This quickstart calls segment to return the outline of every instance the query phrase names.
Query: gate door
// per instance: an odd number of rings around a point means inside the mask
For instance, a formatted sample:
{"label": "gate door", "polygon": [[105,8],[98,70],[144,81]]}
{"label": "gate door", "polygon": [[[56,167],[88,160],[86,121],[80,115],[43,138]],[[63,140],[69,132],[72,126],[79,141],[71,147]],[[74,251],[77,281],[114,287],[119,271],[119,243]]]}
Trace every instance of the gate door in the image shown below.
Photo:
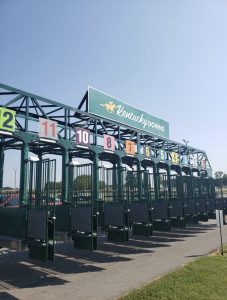
{"label": "gate door", "polygon": [[151,184],[150,179],[151,181],[151,174],[146,169],[142,171],[127,171],[126,180],[126,190],[127,200],[129,208],[129,217],[130,223],[132,227],[132,232],[134,235],[151,236],[152,234],[152,229],[151,206],[151,200],[150,196]]}
{"label": "gate door", "polygon": [[207,183],[205,179],[204,178],[194,177],[193,178],[193,191],[194,197],[196,201],[197,205],[197,209],[198,219],[200,221],[208,221],[208,212],[207,208],[208,196],[208,192]]}
{"label": "gate door", "polygon": [[81,165],[75,166],[71,166],[73,170],[70,174],[73,174],[72,186],[70,188],[70,200],[72,205],[71,210],[71,233],[75,248],[92,250],[97,250],[97,221],[96,204],[94,200],[94,195],[93,190],[94,186],[93,169],[93,163]]}
{"label": "gate door", "polygon": [[158,173],[155,175],[156,179],[156,195],[154,201],[153,200],[152,205],[153,211],[152,209],[153,224],[154,230],[163,231],[171,231],[170,210],[168,202],[169,197],[168,184],[167,177],[165,173]]}
{"label": "gate door", "polygon": [[103,224],[107,231],[107,237],[109,241],[123,242],[127,242],[129,238],[128,231],[128,206],[125,195],[123,190],[124,188],[126,172],[125,168],[118,167],[108,168],[101,167],[99,170],[99,198],[103,206]]}
{"label": "gate door", "polygon": [[172,226],[179,227],[185,227],[185,221],[184,204],[183,193],[182,184],[182,180],[181,176],[177,175],[170,175],[170,182],[171,190],[169,202],[171,213],[171,218]]}
{"label": "gate door", "polygon": [[37,259],[45,262],[48,260],[54,260],[55,254],[55,195],[56,187],[55,189],[56,179],[56,160],[50,160],[48,159],[36,162],[30,161],[29,166],[30,177],[29,178],[29,195],[28,210],[27,231],[27,235],[29,247],[29,254],[31,258]]}

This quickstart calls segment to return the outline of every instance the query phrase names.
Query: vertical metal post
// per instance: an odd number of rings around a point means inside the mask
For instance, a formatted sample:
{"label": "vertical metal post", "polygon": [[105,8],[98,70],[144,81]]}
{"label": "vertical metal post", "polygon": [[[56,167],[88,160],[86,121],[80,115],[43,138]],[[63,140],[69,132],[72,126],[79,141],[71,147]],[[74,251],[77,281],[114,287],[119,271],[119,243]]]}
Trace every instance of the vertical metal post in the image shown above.
{"label": "vertical metal post", "polygon": [[137,164],[137,176],[138,192],[138,200],[141,201],[142,199],[142,183],[141,168],[141,163],[138,159]]}
{"label": "vertical metal post", "polygon": [[168,197],[167,195],[168,202],[171,200],[172,196],[171,181],[170,168],[168,165],[166,169],[167,173],[167,181],[168,193]]}
{"label": "vertical metal post", "polygon": [[29,150],[29,146],[27,142],[24,142],[21,149],[21,157],[20,176],[20,191],[19,204],[22,205],[27,205],[28,203],[28,160]]}
{"label": "vertical metal post", "polygon": [[17,169],[13,168],[14,172],[14,187],[16,190],[16,180],[17,176],[16,175]]}
{"label": "vertical metal post", "polygon": [[183,169],[179,168],[179,172],[178,173],[180,180],[180,185],[178,190],[177,188],[177,198],[181,200],[182,202],[184,198],[183,191],[183,183],[182,174],[182,170]]}
{"label": "vertical metal post", "polygon": [[4,147],[2,144],[0,147],[0,191],[3,187],[3,182],[4,166]]}
{"label": "vertical metal post", "polygon": [[122,196],[122,188],[123,190],[122,181],[122,161],[121,157],[119,157],[117,163],[117,169],[118,185],[118,201],[121,202],[123,201]]}
{"label": "vertical metal post", "polygon": [[117,188],[118,184],[117,175],[117,169],[115,163],[113,167],[112,180],[112,186],[113,184],[112,191],[113,201],[116,202],[117,196]]}
{"label": "vertical metal post", "polygon": [[[67,201],[71,203],[74,201],[72,201],[73,197],[74,183],[74,168],[77,168],[75,167],[74,166],[69,164],[68,171],[68,196]],[[73,156],[69,155],[69,161],[72,161],[72,157]]]}
{"label": "vertical metal post", "polygon": [[43,166],[42,161],[42,154],[39,154],[39,160],[36,164],[36,201],[38,205],[39,206],[41,202],[42,185],[42,164]]}
{"label": "vertical metal post", "polygon": [[220,210],[218,210],[219,222],[220,235],[221,249],[221,255],[223,256],[224,253],[223,248],[222,232],[221,223]]}
{"label": "vertical metal post", "polygon": [[99,173],[98,164],[99,158],[97,153],[94,153],[93,160],[92,180],[93,180],[92,184],[93,188],[93,197],[92,201],[93,209],[97,209],[98,207],[98,203],[99,185]]}
{"label": "vertical metal post", "polygon": [[153,174],[154,184],[155,200],[158,200],[159,194],[158,178],[158,173],[159,175],[158,169],[156,164],[154,164],[153,167]]}
{"label": "vertical metal post", "polygon": [[68,190],[69,192],[68,185],[68,180],[69,170],[68,172],[69,166],[69,156],[68,149],[64,148],[62,150],[62,201],[63,203],[68,201]]}

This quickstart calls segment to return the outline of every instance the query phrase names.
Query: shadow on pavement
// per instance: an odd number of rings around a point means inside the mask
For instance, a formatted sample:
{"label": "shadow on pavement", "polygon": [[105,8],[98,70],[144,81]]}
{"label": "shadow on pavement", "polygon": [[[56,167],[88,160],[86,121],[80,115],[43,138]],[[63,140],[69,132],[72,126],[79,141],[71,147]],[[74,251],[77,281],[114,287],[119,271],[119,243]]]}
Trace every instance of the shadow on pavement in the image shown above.
{"label": "shadow on pavement", "polygon": [[2,250],[0,257],[0,282],[2,282],[2,288],[22,288],[29,288],[34,287],[63,285],[69,282],[61,278],[61,274],[72,274],[88,272],[95,272],[104,270],[103,268],[97,267],[87,263],[77,261],[73,259],[62,256],[60,257],[56,256],[56,260],[53,262],[44,263],[28,258],[28,251],[19,252],[15,252]]}
{"label": "shadow on pavement", "polygon": [[74,248],[73,243],[65,243],[67,244],[62,244],[57,245],[56,250],[57,253],[68,257],[72,257],[75,259],[80,259],[95,263],[105,263],[120,262],[127,261],[131,260],[131,259],[123,257],[118,255],[118,256],[111,255],[110,253],[101,252],[102,248],[102,244],[99,245],[99,249],[98,251],[96,251],[92,252],[88,250],[84,250],[76,249]]}
{"label": "shadow on pavement", "polygon": [[0,292],[0,299],[5,300],[19,300],[19,298],[17,298],[11,295],[6,292]]}

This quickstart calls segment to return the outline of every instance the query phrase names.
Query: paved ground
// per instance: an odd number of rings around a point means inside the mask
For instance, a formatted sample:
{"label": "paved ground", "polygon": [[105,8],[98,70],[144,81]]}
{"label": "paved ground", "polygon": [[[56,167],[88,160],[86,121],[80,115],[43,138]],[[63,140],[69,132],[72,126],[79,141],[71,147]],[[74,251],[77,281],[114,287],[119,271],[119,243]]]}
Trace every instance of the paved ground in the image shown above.
{"label": "paved ground", "polygon": [[[207,254],[217,249],[220,243],[219,230],[211,220],[209,223],[204,223],[184,229],[177,229],[170,233],[156,233],[149,239],[138,237],[132,237],[130,241],[127,245],[108,243],[104,238],[100,238],[100,251],[93,253],[74,249],[72,243],[63,244],[59,244],[57,248],[57,254],[55,263],[42,264],[28,258],[27,252],[14,252],[3,249],[0,250],[0,299],[9,300],[17,299],[24,300],[33,300],[40,299],[45,300],[60,299],[69,300],[76,299],[103,300],[114,299],[134,288],[138,287],[156,278],[165,273],[175,269],[185,263],[196,258]],[[223,240],[227,244],[227,226],[223,226]]]}

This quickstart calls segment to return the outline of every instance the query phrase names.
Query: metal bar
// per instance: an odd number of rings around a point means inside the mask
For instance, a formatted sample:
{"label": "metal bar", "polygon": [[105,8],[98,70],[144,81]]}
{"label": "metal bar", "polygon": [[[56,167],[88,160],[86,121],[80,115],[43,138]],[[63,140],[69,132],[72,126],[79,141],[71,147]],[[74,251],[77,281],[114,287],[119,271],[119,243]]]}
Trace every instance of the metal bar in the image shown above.
{"label": "metal bar", "polygon": [[3,181],[4,165],[4,146],[2,145],[0,145],[0,191],[3,187]]}
{"label": "metal bar", "polygon": [[[12,104],[24,97],[24,95],[18,95],[17,97],[11,100],[5,104],[4,103],[4,107],[10,106]],[[1,83],[0,85],[1,87]]]}
{"label": "metal bar", "polygon": [[0,95],[13,95],[18,93],[12,92],[0,92]]}
{"label": "metal bar", "polygon": [[[78,109],[81,109],[83,105],[85,102],[86,101],[88,100],[88,90],[85,94],[78,107]],[[86,106],[86,112],[87,110],[87,104]]]}
{"label": "metal bar", "polygon": [[21,149],[21,158],[20,177],[20,195],[19,204],[21,205],[28,204],[28,164],[28,160],[29,148],[28,144],[24,142]]}
{"label": "metal bar", "polygon": [[64,148],[62,150],[62,202],[67,202],[68,200],[68,192],[69,194],[68,184],[69,166],[69,154],[68,149]]}

